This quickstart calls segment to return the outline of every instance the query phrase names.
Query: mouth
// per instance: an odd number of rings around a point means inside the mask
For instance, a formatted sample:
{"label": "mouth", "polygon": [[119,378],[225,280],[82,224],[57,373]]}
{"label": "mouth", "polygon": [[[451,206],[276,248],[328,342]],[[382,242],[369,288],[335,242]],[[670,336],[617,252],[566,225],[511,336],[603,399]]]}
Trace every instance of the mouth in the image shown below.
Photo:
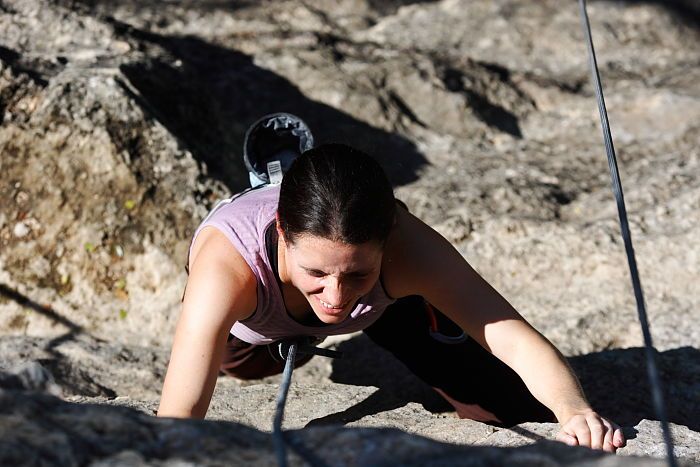
{"label": "mouth", "polygon": [[334,306],[324,301],[317,297],[314,297],[318,302],[323,310],[327,313],[333,315],[340,314],[346,308],[350,301],[345,302],[345,303],[339,306]]}

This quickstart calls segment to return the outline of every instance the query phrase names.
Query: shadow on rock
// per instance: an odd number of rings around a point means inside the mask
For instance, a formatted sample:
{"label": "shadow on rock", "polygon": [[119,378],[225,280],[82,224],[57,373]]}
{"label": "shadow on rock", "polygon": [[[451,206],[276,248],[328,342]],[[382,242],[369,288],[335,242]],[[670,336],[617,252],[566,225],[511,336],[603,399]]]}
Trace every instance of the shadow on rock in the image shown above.
{"label": "shadow on rock", "polygon": [[418,170],[427,162],[410,141],[400,136],[375,128],[336,109],[309,99],[293,84],[281,76],[254,65],[252,57],[237,51],[214,45],[197,38],[164,36],[137,29],[113,19],[107,19],[121,35],[138,43],[155,45],[166,51],[142,62],[122,66],[121,70],[128,82],[123,84],[146,110],[165,125],[193,154],[196,159],[209,167],[209,176],[222,181],[231,192],[238,192],[248,186],[248,178],[241,156],[244,137],[247,127],[264,114],[282,111],[290,112],[303,118],[313,131],[317,144],[327,142],[343,142],[369,152],[381,162],[394,185],[403,185],[416,179]]}
{"label": "shadow on rock", "polygon": [[372,9],[376,11],[381,15],[386,16],[395,14],[399,8],[406,6],[417,4],[427,4],[436,3],[438,0],[369,0],[368,3]]}
{"label": "shadow on rock", "polygon": [[61,315],[51,308],[51,306],[38,303],[28,297],[9,287],[0,283],[0,296],[3,296],[14,301],[19,305],[38,313],[51,320],[56,324],[64,326],[68,328],[68,332],[50,340],[45,349],[50,352],[62,343],[68,341],[73,340],[78,336],[85,333],[84,329],[69,319]]}
{"label": "shadow on rock", "polygon": [[[256,5],[257,0],[236,0],[232,1],[220,0],[187,0],[178,2],[178,6],[186,7],[188,11],[211,12],[232,12],[252,6]],[[83,6],[88,11],[92,13],[100,13],[114,10],[114,3],[108,0],[61,0],[57,3],[64,5],[68,8],[75,8],[76,3]],[[163,5],[160,1],[148,0],[121,0],[118,7],[127,9],[133,14],[141,14],[153,9],[162,9]]]}
{"label": "shadow on rock", "polygon": [[446,412],[454,409],[428,385],[416,377],[400,362],[388,352],[372,342],[366,335],[362,334],[340,344],[337,349],[343,353],[344,357],[333,361],[333,369],[330,379],[337,383],[361,386],[373,386],[379,388],[370,397],[340,413],[332,414],[320,419],[313,420],[308,426],[335,423],[345,424],[368,416],[402,407],[411,402],[422,404],[425,409],[434,412]]}
{"label": "shadow on rock", "polygon": [[700,28],[700,4],[695,0],[624,0],[620,3],[627,4],[643,4],[654,5],[668,10],[678,21],[691,27]]}
{"label": "shadow on rock", "polygon": [[17,291],[3,284],[0,284],[0,296],[3,296],[14,301],[19,305],[28,309],[36,312],[50,319],[56,323],[68,327],[70,335],[82,333],[83,331],[82,327],[76,324],[69,319],[59,314],[49,306],[38,303]]}
{"label": "shadow on rock", "polygon": [[3,365],[9,363],[17,364],[27,361],[36,360],[46,367],[67,394],[82,394],[92,396],[116,397],[116,393],[111,389],[95,381],[79,363],[71,360],[59,350],[62,345],[86,340],[97,343],[101,342],[89,334],[80,326],[69,319],[59,314],[48,305],[41,304],[5,285],[0,283],[0,295],[12,300],[18,304],[51,320],[56,324],[68,328],[67,332],[51,339],[30,338],[26,336],[0,336],[0,352],[3,356]]}
{"label": "shadow on rock", "polygon": [[[568,359],[579,376],[585,392],[594,408],[622,425],[634,426],[644,419],[656,420],[647,374],[645,352],[643,348],[609,350]],[[657,353],[657,360],[664,390],[669,422],[686,426],[695,431],[700,430],[700,390],[700,350],[690,347],[683,347]]]}
{"label": "shadow on rock", "polygon": [[[275,451],[270,435],[237,423],[157,418],[148,416],[134,409],[101,405],[68,403],[42,393],[12,389],[0,391],[0,418],[12,421],[11,429],[5,429],[0,444],[0,465],[140,465],[186,463],[201,465],[275,465]],[[516,448],[472,447],[445,443],[391,429],[321,427],[312,429],[287,432],[285,437],[304,453],[304,461],[289,451],[290,465],[300,465],[311,458],[318,460],[311,465],[441,466],[542,465],[567,465],[572,464],[629,466],[636,465],[660,465],[660,463],[639,463],[639,459],[611,456],[601,452],[567,446],[561,443],[547,442]]]}
{"label": "shadow on rock", "polygon": [[[344,353],[344,358],[334,361],[331,379],[337,383],[365,386],[373,386],[379,389],[368,398],[343,412],[312,421],[309,425],[332,423],[347,423],[367,416],[401,407],[410,402],[421,403],[426,410],[433,412],[453,411],[452,407],[429,386],[414,376],[406,367],[390,354],[377,346],[366,335],[361,335],[341,343],[337,348]],[[644,419],[657,420],[652,404],[643,348],[612,350],[571,358],[570,362],[580,379],[586,394],[595,409],[621,425],[634,426]],[[700,385],[700,351],[691,347],[684,347],[657,354],[666,396],[667,409],[670,422],[686,426],[695,431],[700,430],[700,423],[697,418],[700,408],[700,393],[696,390]]]}

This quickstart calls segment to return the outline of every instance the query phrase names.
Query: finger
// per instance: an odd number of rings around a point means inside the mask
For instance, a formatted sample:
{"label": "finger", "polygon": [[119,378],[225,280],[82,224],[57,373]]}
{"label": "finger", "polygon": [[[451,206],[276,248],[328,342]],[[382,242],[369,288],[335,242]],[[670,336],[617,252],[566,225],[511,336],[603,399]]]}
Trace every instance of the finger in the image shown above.
{"label": "finger", "polygon": [[619,427],[615,426],[616,429],[615,429],[613,437],[613,443],[616,448],[618,448],[626,446],[626,440],[624,435],[622,431]]}
{"label": "finger", "polygon": [[587,447],[591,447],[591,432],[589,427],[584,418],[577,422],[570,428],[572,428],[578,441],[578,445]]}
{"label": "finger", "polygon": [[561,442],[570,446],[576,446],[578,445],[578,441],[576,437],[562,431],[560,431],[556,437],[556,440]]}
{"label": "finger", "polygon": [[586,417],[586,421],[588,425],[590,432],[590,440],[591,438],[590,448],[599,450],[603,448],[603,445],[605,433],[605,428],[600,418],[596,415],[591,415]]}
{"label": "finger", "polygon": [[607,452],[615,452],[616,448],[613,443],[614,429],[611,423],[605,420],[604,419],[603,423],[606,429],[604,438],[603,443],[603,450]]}

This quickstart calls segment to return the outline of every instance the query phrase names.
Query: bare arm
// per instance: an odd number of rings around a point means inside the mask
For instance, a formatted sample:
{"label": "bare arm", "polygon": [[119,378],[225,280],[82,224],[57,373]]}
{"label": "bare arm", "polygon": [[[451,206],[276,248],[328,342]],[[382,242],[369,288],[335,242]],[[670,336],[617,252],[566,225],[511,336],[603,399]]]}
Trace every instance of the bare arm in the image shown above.
{"label": "bare arm", "polygon": [[398,258],[400,251],[410,252],[410,265],[403,262],[392,270],[400,271],[388,286],[398,297],[413,294],[421,295],[445,314],[481,345],[514,370],[522,379],[532,394],[552,411],[563,426],[559,439],[566,442],[611,450],[625,443],[621,431],[614,429],[614,425],[596,415],[588,403],[576,377],[563,356],[547,339],[538,332],[492,287],[478,274],[446,239],[411,214],[404,211],[399,217],[398,229],[401,233],[399,240],[388,246],[388,256]]}
{"label": "bare arm", "polygon": [[158,416],[204,418],[215,386],[219,366],[222,360],[228,333],[234,322],[250,315],[256,306],[256,283],[254,275],[243,259],[223,235],[218,232],[210,232],[192,263],[181,313],[177,325],[170,360],[163,387]]}

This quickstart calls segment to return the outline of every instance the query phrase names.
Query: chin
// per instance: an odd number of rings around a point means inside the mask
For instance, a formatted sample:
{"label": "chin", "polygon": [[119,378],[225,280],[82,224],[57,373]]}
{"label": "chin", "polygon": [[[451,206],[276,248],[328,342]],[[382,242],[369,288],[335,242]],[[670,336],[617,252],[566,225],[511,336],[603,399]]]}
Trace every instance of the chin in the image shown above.
{"label": "chin", "polygon": [[330,325],[334,324],[338,324],[342,322],[345,318],[346,317],[339,318],[335,316],[330,316],[316,313],[316,317],[324,324]]}

